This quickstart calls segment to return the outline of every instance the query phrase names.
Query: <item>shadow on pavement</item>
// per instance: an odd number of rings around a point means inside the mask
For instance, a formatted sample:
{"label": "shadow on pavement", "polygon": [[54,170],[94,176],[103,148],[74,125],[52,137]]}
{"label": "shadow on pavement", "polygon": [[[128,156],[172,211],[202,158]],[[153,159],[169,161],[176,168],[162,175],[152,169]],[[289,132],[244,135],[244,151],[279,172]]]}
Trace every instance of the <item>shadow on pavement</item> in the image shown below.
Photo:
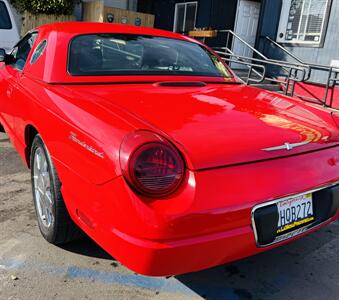
{"label": "shadow on pavement", "polygon": [[[333,260],[337,256],[335,248],[339,246],[338,244],[327,247],[333,251],[329,253],[327,248],[325,257],[322,248],[334,241],[338,237],[339,231],[338,220],[335,230],[326,228],[287,245],[257,255],[240,261],[198,272],[175,276],[178,280],[205,299],[227,300],[242,299],[298,299],[298,294],[302,299],[302,294],[305,289],[313,287],[309,297],[306,299],[332,299],[327,297],[324,298],[323,289],[318,278],[325,282],[331,276],[328,271],[330,267],[336,274],[337,267],[332,264],[331,257]],[[319,283],[319,289],[311,283],[313,280]],[[338,277],[332,279],[334,284]]]}
{"label": "shadow on pavement", "polygon": [[84,237],[77,241],[72,242],[65,245],[61,246],[61,248],[67,251],[90,257],[104,259],[113,261],[115,259],[105,251],[91,239],[88,236],[84,236]]}
{"label": "shadow on pavement", "polygon": [[[335,271],[338,265],[339,261],[333,262],[337,257],[339,229],[339,224],[337,220],[333,225],[289,244],[240,261],[216,267],[198,272],[175,276],[177,280],[202,298],[219,300],[250,299],[296,299],[304,295],[307,299],[332,299],[324,296],[322,282],[333,282],[333,287],[338,277]],[[79,241],[71,243],[62,248],[66,250],[90,257],[113,260],[113,258],[87,237]],[[329,272],[332,268],[333,272]]]}

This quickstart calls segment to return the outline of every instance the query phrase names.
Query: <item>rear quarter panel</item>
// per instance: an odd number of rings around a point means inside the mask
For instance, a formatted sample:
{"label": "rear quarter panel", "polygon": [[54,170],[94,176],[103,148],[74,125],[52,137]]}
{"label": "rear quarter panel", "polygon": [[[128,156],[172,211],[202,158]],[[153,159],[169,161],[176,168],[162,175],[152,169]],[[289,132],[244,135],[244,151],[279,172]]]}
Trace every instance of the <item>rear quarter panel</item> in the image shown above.
{"label": "rear quarter panel", "polygon": [[16,132],[22,144],[28,146],[25,138],[27,126],[31,125],[39,132],[55,162],[62,165],[87,181],[96,184],[102,184],[121,174],[118,159],[120,144],[127,131],[131,129],[131,125],[126,124],[122,119],[92,104],[91,99],[78,99],[73,95],[71,90],[60,86],[50,86],[23,76],[20,83],[20,92],[17,96],[16,102],[17,108]]}

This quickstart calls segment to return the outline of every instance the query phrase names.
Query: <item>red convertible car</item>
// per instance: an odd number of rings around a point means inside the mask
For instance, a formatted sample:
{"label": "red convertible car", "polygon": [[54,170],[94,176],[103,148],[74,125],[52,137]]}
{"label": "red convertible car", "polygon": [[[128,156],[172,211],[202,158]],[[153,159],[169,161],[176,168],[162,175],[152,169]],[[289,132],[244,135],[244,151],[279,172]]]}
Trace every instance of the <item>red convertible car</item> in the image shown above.
{"label": "red convertible car", "polygon": [[31,169],[33,196],[40,231],[47,241],[54,244],[66,243],[78,237],[83,231],[114,257],[136,272],[149,275],[171,275],[194,271],[233,261],[282,245],[335,221],[339,215],[339,131],[333,111],[274,93],[241,84],[228,67],[212,50],[195,40],[178,34],[147,28],[95,23],[60,23],[40,27],[28,33],[8,55],[0,49],[0,123],[26,164]]}

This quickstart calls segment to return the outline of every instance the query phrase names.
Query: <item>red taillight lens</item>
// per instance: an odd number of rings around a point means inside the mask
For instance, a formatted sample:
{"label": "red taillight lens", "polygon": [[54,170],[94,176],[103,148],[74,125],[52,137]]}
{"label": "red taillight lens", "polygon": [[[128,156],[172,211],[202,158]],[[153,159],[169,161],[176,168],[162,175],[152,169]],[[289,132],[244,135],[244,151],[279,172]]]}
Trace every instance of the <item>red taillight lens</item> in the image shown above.
{"label": "red taillight lens", "polygon": [[182,179],[184,168],[182,160],[178,153],[175,150],[168,146],[160,143],[151,143],[142,146],[134,153],[129,162],[129,175],[136,188],[143,193],[154,195],[165,195],[174,191],[180,183]]}
{"label": "red taillight lens", "polygon": [[[166,196],[174,192],[180,185],[184,176],[184,163],[182,158],[176,149],[168,142],[161,138],[160,141],[150,141],[148,136],[146,136],[146,143],[143,143],[131,153],[126,153],[123,144],[120,160],[121,159],[122,170],[125,177],[136,191],[147,196],[160,197]],[[127,142],[125,144],[129,144],[126,148],[130,148],[130,144]]]}

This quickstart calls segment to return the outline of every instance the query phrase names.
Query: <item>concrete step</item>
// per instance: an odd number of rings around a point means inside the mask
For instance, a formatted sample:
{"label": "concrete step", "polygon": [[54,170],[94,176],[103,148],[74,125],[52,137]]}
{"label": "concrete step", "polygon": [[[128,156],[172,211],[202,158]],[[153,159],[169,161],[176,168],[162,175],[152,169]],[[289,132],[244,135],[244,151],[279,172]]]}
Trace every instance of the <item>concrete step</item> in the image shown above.
{"label": "concrete step", "polygon": [[[252,83],[249,85],[253,86],[267,90],[277,92],[281,92],[281,90],[280,86],[276,83],[268,79],[265,79],[263,82],[259,83]],[[248,77],[248,70],[237,69],[233,69],[233,70],[237,76],[241,79],[246,82]],[[261,77],[254,73],[252,73],[251,76],[252,79],[261,79],[259,78]]]}
{"label": "concrete step", "polygon": [[[246,72],[241,72],[237,71],[235,72],[237,76],[245,82],[246,82],[248,77],[248,73]],[[254,73],[252,73],[250,78],[253,79],[257,80],[261,79],[261,77]],[[272,82],[271,80],[267,79],[266,79],[261,83],[266,84],[271,84]]]}
{"label": "concrete step", "polygon": [[261,83],[259,84],[251,84],[251,86],[252,86],[263,89],[270,91],[279,92],[281,91],[281,89],[279,85],[270,83]]}
{"label": "concrete step", "polygon": [[[262,82],[258,83],[259,84],[264,84],[262,85],[269,84],[267,85],[275,84],[277,84],[273,82],[270,80],[266,79]],[[247,81],[247,77],[245,78],[240,77],[240,79],[241,79],[245,82]],[[251,77],[253,79],[259,79],[261,78]],[[256,83],[250,81],[250,83],[253,84],[251,85],[256,84]]]}

